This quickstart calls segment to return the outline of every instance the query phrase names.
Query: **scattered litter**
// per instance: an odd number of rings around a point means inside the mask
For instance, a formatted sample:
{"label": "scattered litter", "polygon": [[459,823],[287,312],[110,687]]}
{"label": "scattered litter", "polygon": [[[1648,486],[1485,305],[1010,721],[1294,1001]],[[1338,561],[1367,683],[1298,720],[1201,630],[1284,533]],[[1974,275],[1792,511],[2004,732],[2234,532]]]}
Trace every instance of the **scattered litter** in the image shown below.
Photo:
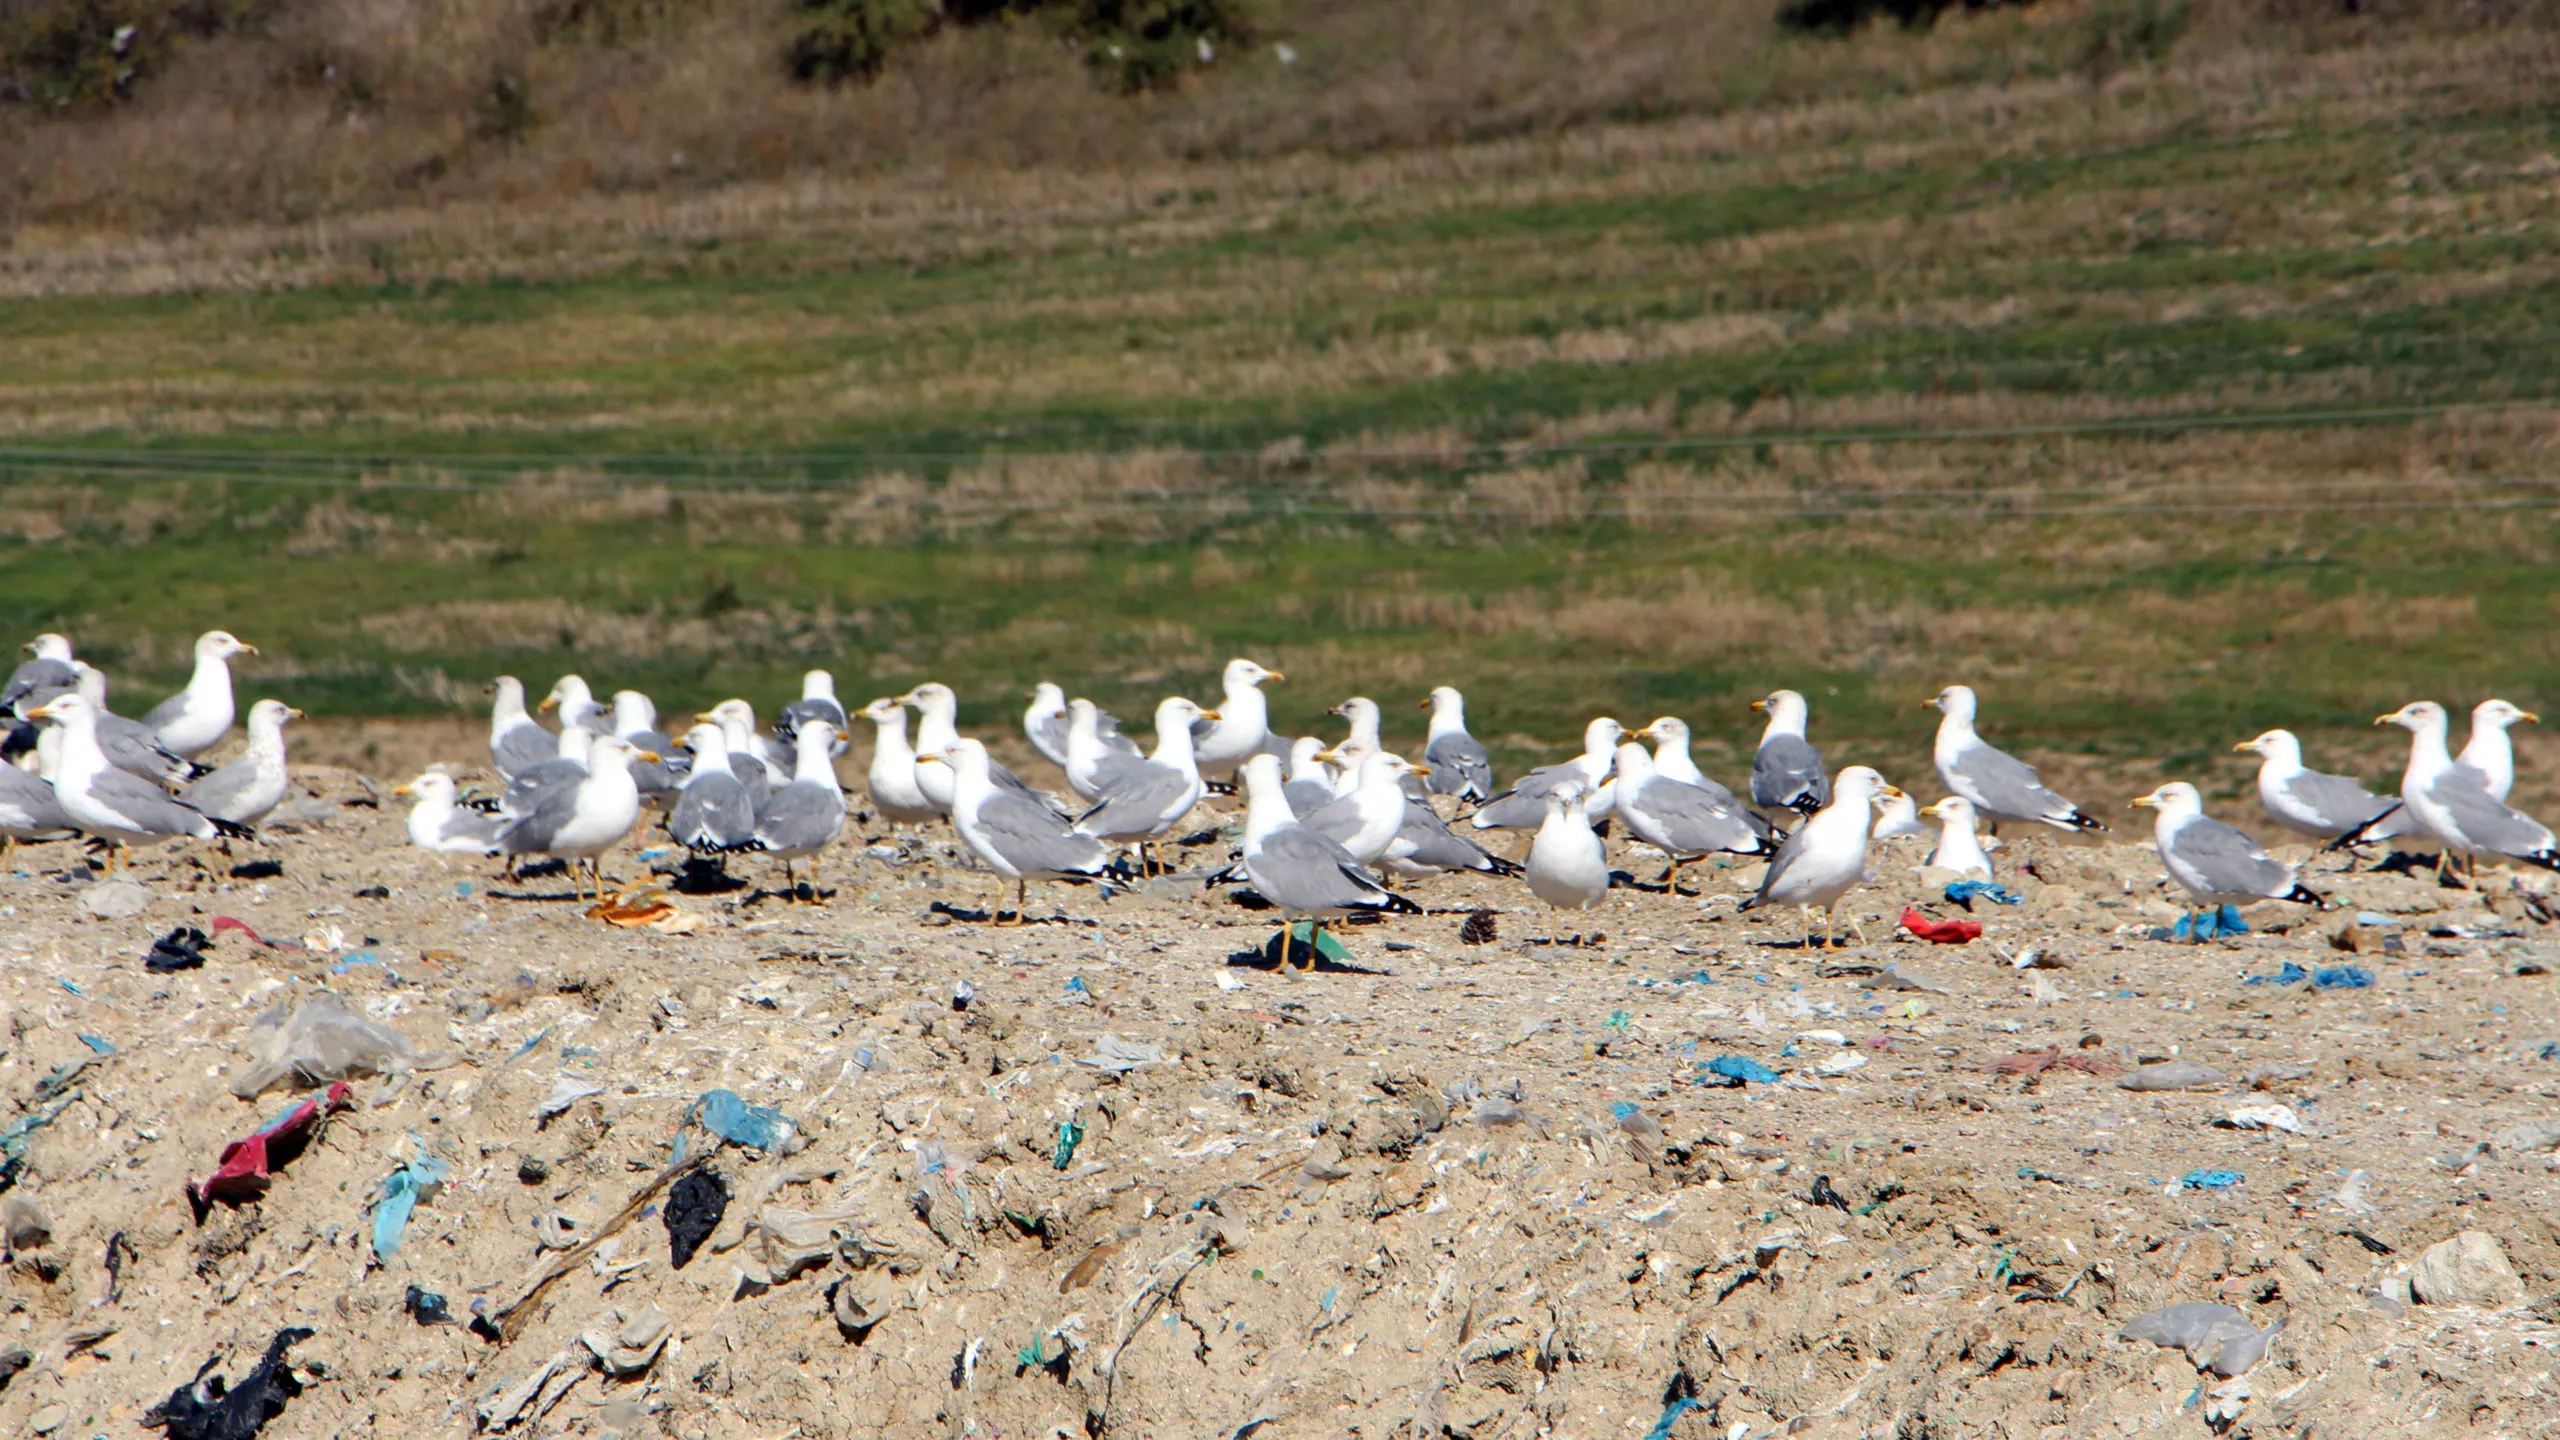
{"label": "scattered litter", "polygon": [[1901,929],[1928,943],[1949,945],[1964,944],[1979,938],[1983,932],[1982,923],[1968,918],[1952,918],[1940,919],[1928,916],[1916,907],[1906,906],[1897,922]]}
{"label": "scattered litter", "polygon": [[246,922],[228,915],[218,915],[210,922],[213,935],[217,938],[226,931],[236,931],[252,942],[264,948],[279,949],[302,949],[299,943],[269,940]]}
{"label": "scattered litter", "polygon": [[403,1305],[406,1312],[421,1326],[437,1326],[455,1324],[444,1295],[426,1291],[415,1285],[406,1287]]}
{"label": "scattered litter", "polygon": [[1995,882],[1971,880],[1959,880],[1945,886],[1944,898],[1969,910],[1973,901],[1979,897],[2003,905],[2018,905],[2023,903],[2024,897]]}
{"label": "scattered litter", "polygon": [[1117,1034],[1105,1033],[1094,1039],[1092,1056],[1080,1057],[1079,1063],[1113,1073],[1125,1073],[1143,1066],[1168,1063],[1174,1058],[1161,1042],[1142,1042],[1123,1038]]}
{"label": "scattered litter", "polygon": [[304,1084],[333,1083],[363,1076],[445,1068],[455,1061],[451,1053],[423,1058],[399,1032],[353,1011],[341,997],[324,991],[297,1005],[279,1004],[256,1017],[246,1043],[254,1063],[243,1067],[230,1088],[239,1098],[253,1098],[290,1079]]}
{"label": "scattered litter", "polygon": [[2349,1214],[2379,1214],[2379,1207],[2371,1203],[2364,1192],[2369,1178],[2366,1170],[2356,1169],[2347,1174],[2334,1198],[2340,1209]]}
{"label": "scattered litter", "polygon": [[2290,1133],[2300,1133],[2302,1126],[2296,1113],[2289,1105],[2271,1104],[2237,1108],[2216,1124],[2224,1128],[2247,1130],[2275,1130]]}
{"label": "scattered litter", "polygon": [[565,1112],[582,1099],[604,1092],[606,1087],[563,1074],[556,1078],[553,1088],[537,1108],[537,1118],[547,1119]]}
{"label": "scattered litter", "polygon": [[315,1335],[311,1329],[295,1327],[278,1330],[257,1365],[235,1386],[226,1387],[223,1377],[211,1373],[221,1357],[209,1357],[191,1382],[179,1387],[142,1417],[142,1426],[163,1429],[169,1440],[252,1440],[304,1388],[291,1372],[286,1357],[293,1346]]}
{"label": "scattered litter", "polygon": [[2231,1188],[2243,1183],[2243,1177],[2239,1172],[2219,1169],[2199,1169],[2185,1173],[2178,1182],[2181,1188],[2193,1190],[2222,1190]]}
{"label": "scattered litter", "polygon": [[594,1356],[607,1374],[620,1380],[646,1373],[655,1363],[672,1333],[672,1320],[653,1305],[628,1317],[616,1312],[616,1328],[608,1331],[600,1327],[581,1333],[580,1341]]}
{"label": "scattered litter", "polygon": [[156,939],[144,957],[146,969],[154,973],[169,973],[201,967],[206,963],[205,949],[213,942],[205,932],[192,926],[181,926]]}
{"label": "scattered litter", "polygon": [[1820,1062],[1817,1068],[1823,1074],[1833,1076],[1847,1074],[1865,1066],[1868,1062],[1867,1057],[1853,1052],[1848,1052],[1834,1055]]}
{"label": "scattered litter", "polygon": [[2241,1375],[2257,1364],[2286,1322],[2282,1319],[2264,1332],[2256,1330],[2242,1311],[2224,1304],[2190,1302],[2168,1306],[2139,1316],[2119,1332],[2119,1339],[2184,1350],[2193,1365],[2225,1378]]}
{"label": "scattered litter", "polygon": [[1697,1068],[1696,1084],[1709,1085],[1740,1086],[1746,1084],[1777,1084],[1781,1078],[1779,1073],[1754,1060],[1739,1055],[1727,1054],[1699,1064]]}
{"label": "scattered litter", "polygon": [[349,1086],[343,1082],[332,1085],[322,1098],[302,1100],[257,1130],[226,1145],[220,1153],[216,1171],[201,1182],[188,1184],[187,1191],[200,1222],[214,1200],[234,1205],[252,1202],[264,1194],[274,1173],[305,1150],[329,1114],[353,1108]]}
{"label": "scattered litter", "polygon": [[1086,1133],[1084,1127],[1072,1119],[1060,1123],[1052,1157],[1053,1169],[1062,1172],[1067,1170],[1072,1163],[1074,1155]]}
{"label": "scattered litter", "polygon": [[2358,966],[2344,965],[2332,967],[2323,967],[2313,974],[2313,984],[2315,989],[2359,989],[2371,987],[2376,982],[2371,973]]}
{"label": "scattered litter", "polygon": [[725,1217],[730,1195],[725,1181],[716,1170],[694,1169],[676,1180],[669,1190],[667,1204],[662,1216],[671,1241],[670,1257],[673,1268],[683,1270]]}
{"label": "scattered litter", "polygon": [[2219,938],[2251,933],[2237,906],[2225,905],[2216,910],[2181,916],[2174,926],[2155,931],[2152,938],[2197,943]]}
{"label": "scattered litter", "polygon": [[750,1104],[728,1089],[707,1091],[696,1101],[690,1113],[717,1136],[730,1143],[776,1154],[788,1154],[800,1149],[796,1127],[776,1108]]}
{"label": "scattered litter", "polygon": [[415,1206],[433,1198],[450,1172],[446,1164],[425,1154],[424,1142],[412,1136],[417,1156],[385,1179],[374,1213],[372,1232],[373,1251],[377,1261],[388,1261],[405,1241]]}

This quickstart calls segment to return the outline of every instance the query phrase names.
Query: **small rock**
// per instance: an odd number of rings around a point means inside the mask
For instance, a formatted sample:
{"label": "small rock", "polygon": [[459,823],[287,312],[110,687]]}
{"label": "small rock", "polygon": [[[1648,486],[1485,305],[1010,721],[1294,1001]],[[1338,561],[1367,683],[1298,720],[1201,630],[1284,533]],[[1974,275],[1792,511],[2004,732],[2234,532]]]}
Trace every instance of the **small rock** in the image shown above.
{"label": "small rock", "polygon": [[2468,1230],[2428,1248],[2421,1257],[2411,1278],[2413,1292],[2418,1302],[2435,1306],[2452,1304],[2494,1308],[2520,1301],[2524,1289],[2497,1239],[2484,1231]]}
{"label": "small rock", "polygon": [[23,1196],[12,1195],[0,1201],[0,1238],[5,1238],[8,1249],[12,1254],[44,1248],[51,1240],[50,1226],[41,1208],[33,1201]]}
{"label": "small rock", "polygon": [[142,913],[152,901],[151,892],[138,882],[127,880],[109,880],[90,885],[82,894],[82,907],[95,918],[113,920],[130,918]]}
{"label": "small rock", "polygon": [[68,1405],[58,1401],[46,1405],[34,1412],[29,1421],[30,1430],[38,1434],[47,1434],[61,1427],[68,1419]]}
{"label": "small rock", "polygon": [[516,1173],[519,1182],[528,1185],[539,1185],[550,1177],[550,1166],[542,1159],[528,1156],[521,1159]]}

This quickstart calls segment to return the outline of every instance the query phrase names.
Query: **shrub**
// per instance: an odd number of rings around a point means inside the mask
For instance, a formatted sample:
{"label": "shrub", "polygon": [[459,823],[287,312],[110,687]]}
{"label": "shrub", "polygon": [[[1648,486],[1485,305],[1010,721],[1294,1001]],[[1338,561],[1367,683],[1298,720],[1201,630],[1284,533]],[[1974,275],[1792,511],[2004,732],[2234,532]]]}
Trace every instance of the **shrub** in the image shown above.
{"label": "shrub", "polygon": [[799,26],[787,49],[786,62],[792,74],[801,80],[833,83],[874,77],[896,47],[931,32],[943,19],[943,7],[932,0],[794,0]]}
{"label": "shrub", "polygon": [[147,17],[117,0],[40,0],[30,4],[0,6],[0,95],[57,111],[109,101],[127,96],[141,72],[140,22]]}

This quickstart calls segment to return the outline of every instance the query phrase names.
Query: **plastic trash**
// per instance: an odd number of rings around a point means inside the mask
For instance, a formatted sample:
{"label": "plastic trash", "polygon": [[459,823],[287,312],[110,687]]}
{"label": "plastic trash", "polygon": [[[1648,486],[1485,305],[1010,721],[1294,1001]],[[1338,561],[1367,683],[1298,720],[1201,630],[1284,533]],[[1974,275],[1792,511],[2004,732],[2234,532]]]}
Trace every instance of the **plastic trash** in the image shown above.
{"label": "plastic trash", "polygon": [[1938,919],[1927,915],[1915,907],[1906,906],[1898,921],[1899,927],[1917,938],[1932,944],[1965,944],[1981,936],[1983,929],[1981,922],[1965,918]]}
{"label": "plastic trash", "polygon": [[1699,1064],[1695,1083],[1733,1087],[1751,1083],[1774,1084],[1780,1081],[1779,1073],[1747,1057],[1727,1054]]}
{"label": "plastic trash", "polygon": [[2301,983],[2311,978],[2311,973],[2292,961],[2287,960],[2276,975],[2261,975],[2245,977],[2243,984],[2249,986],[2273,985],[2288,986]]}
{"label": "plastic trash", "polygon": [[2172,1305],[2139,1316],[2119,1331],[2119,1339],[2181,1349],[2196,1366],[2225,1378],[2236,1377],[2253,1367],[2264,1355],[2269,1343],[2285,1327],[2282,1319],[2263,1333],[2255,1329],[2240,1310],[2224,1304],[2192,1302]]}
{"label": "plastic trash", "polygon": [[1612,1104],[1613,1119],[1617,1129],[1641,1141],[1658,1146],[1664,1139],[1664,1133],[1658,1120],[1633,1102],[1619,1101]]}
{"label": "plastic trash", "polygon": [[303,1388],[285,1361],[291,1347],[315,1335],[312,1329],[297,1327],[278,1330],[257,1365],[235,1385],[227,1387],[222,1377],[211,1374],[220,1357],[210,1357],[193,1378],[143,1415],[141,1425],[165,1430],[168,1440],[252,1440]]}
{"label": "plastic trash", "polygon": [[1071,1119],[1060,1124],[1052,1157],[1053,1169],[1063,1172],[1069,1168],[1076,1150],[1086,1133],[1084,1127]]}
{"label": "plastic trash", "polygon": [[455,1324],[444,1295],[426,1291],[415,1285],[409,1285],[404,1296],[404,1309],[421,1327]]}
{"label": "plastic trash", "polygon": [[689,1113],[726,1142],[778,1154],[786,1154],[798,1149],[796,1127],[776,1108],[750,1104],[728,1089],[717,1089],[703,1093]]}
{"label": "plastic trash", "polygon": [[[1287,932],[1287,960],[1295,967],[1326,960],[1345,965],[1353,959],[1353,954],[1330,930],[1317,934],[1311,922],[1295,922]],[[1277,967],[1283,959],[1281,937],[1276,935],[1259,952],[1262,958]]]}
{"label": "plastic trash", "polygon": [[1161,1042],[1143,1042],[1126,1039],[1116,1034],[1106,1033],[1095,1038],[1093,1055],[1080,1058],[1079,1063],[1114,1073],[1124,1073],[1145,1065],[1169,1063],[1172,1059]]}
{"label": "plastic trash", "polygon": [[2248,1130],[2277,1130],[2289,1133],[2299,1133],[2302,1127],[2296,1112],[2289,1106],[2280,1104],[2241,1107],[2231,1112],[2222,1123],[2229,1128]]}
{"label": "plastic trash", "polygon": [[654,1365],[672,1333],[672,1321],[663,1311],[653,1305],[633,1315],[616,1312],[614,1329],[599,1326],[582,1333],[579,1338],[608,1375],[618,1380],[645,1374]]}
{"label": "plastic trash", "polygon": [[1946,900],[1970,910],[1972,901],[1978,898],[2004,905],[2023,904],[2023,897],[1995,882],[1971,880],[1960,880],[1945,886],[1944,896]]}
{"label": "plastic trash", "polygon": [[349,1086],[342,1082],[332,1086],[320,1100],[303,1100],[251,1134],[226,1145],[219,1155],[216,1171],[204,1181],[187,1185],[187,1193],[200,1221],[215,1200],[234,1205],[254,1201],[266,1192],[273,1173],[306,1149],[329,1113],[352,1108]]}
{"label": "plastic trash", "polygon": [[2224,1085],[2229,1077],[2214,1067],[2190,1060],[2179,1059],[2139,1067],[2130,1075],[2119,1081],[2119,1088],[2135,1091],[2168,1091]]}
{"label": "plastic trash", "polygon": [[1868,1058],[1853,1051],[1833,1055],[1819,1063],[1816,1068],[1824,1075],[1835,1076],[1847,1074],[1863,1067],[1868,1063]]}
{"label": "plastic trash", "polygon": [[547,1119],[565,1112],[580,1100],[603,1092],[606,1087],[563,1075],[556,1079],[553,1089],[537,1108],[537,1118]]}
{"label": "plastic trash", "polygon": [[1851,1208],[1846,1200],[1833,1188],[1829,1175],[1818,1175],[1807,1197],[1812,1205],[1833,1207],[1845,1214],[1850,1213]]}
{"label": "plastic trash", "polygon": [[146,969],[153,973],[169,973],[201,967],[206,963],[205,949],[213,942],[205,932],[192,926],[181,926],[156,939],[144,957]]}
{"label": "plastic trash", "polygon": [[2375,982],[2371,973],[2354,964],[2322,968],[2313,973],[2312,981],[2315,989],[2358,989],[2371,987]]}
{"label": "plastic trash", "polygon": [[2223,1190],[2237,1186],[2244,1181],[2240,1172],[2218,1169],[2198,1169],[2186,1173],[2179,1181],[2180,1188],[2195,1190]]}
{"label": "plastic trash", "polygon": [[272,940],[265,937],[244,921],[232,916],[220,915],[211,920],[212,935],[217,938],[226,931],[236,931],[255,944],[265,948],[280,949],[302,949],[298,943]]}
{"label": "plastic trash", "polygon": [[418,1149],[417,1157],[387,1177],[374,1212],[372,1231],[373,1250],[378,1261],[387,1261],[403,1245],[415,1207],[434,1196],[450,1172],[446,1164],[425,1154],[424,1143],[412,1137]]}
{"label": "plastic trash", "polygon": [[662,1218],[669,1234],[671,1266],[682,1270],[724,1219],[730,1196],[724,1179],[715,1171],[699,1168],[682,1175],[671,1185]]}
{"label": "plastic trash", "polygon": [[401,1034],[352,1010],[341,997],[323,991],[296,1006],[280,1004],[261,1014],[252,1024],[247,1045],[253,1061],[234,1080],[231,1091],[241,1098],[254,1098],[288,1079],[305,1084],[323,1084],[364,1076],[443,1068],[454,1061],[450,1054],[423,1058]]}

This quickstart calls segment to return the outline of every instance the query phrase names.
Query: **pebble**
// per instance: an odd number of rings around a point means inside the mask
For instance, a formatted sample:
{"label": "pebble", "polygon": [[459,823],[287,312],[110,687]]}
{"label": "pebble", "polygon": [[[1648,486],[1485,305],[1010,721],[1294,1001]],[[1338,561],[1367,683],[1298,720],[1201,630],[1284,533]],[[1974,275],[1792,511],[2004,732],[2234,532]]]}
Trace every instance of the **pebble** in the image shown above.
{"label": "pebble", "polygon": [[84,909],[95,918],[114,920],[131,918],[140,914],[148,907],[152,899],[152,893],[140,883],[129,880],[108,880],[91,885],[82,893],[81,902]]}

